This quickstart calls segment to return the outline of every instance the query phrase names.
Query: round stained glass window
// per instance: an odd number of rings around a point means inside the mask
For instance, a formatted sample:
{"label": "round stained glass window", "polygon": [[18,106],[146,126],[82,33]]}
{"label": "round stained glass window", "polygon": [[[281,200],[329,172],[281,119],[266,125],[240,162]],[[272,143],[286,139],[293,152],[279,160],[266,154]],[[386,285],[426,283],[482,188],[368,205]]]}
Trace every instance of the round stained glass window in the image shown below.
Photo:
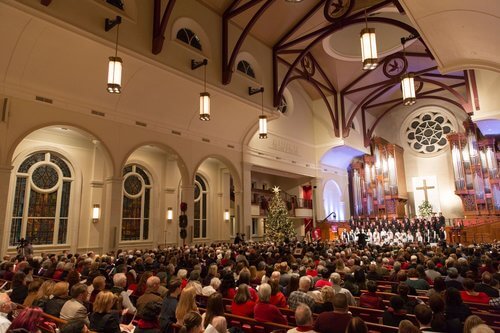
{"label": "round stained glass window", "polygon": [[59,176],[56,170],[53,166],[47,164],[43,164],[35,169],[33,172],[32,177],[33,184],[40,189],[50,189],[57,185],[59,178]]}
{"label": "round stained glass window", "polygon": [[437,112],[426,112],[416,116],[410,121],[405,134],[407,143],[416,153],[425,154],[436,153],[445,148],[447,144],[446,135],[453,131],[453,126],[450,120],[443,115]]}
{"label": "round stained glass window", "polygon": [[124,184],[124,189],[127,194],[131,196],[135,196],[141,193],[142,187],[143,186],[141,180],[138,175],[137,175],[131,174],[133,175],[128,176],[125,181]]}

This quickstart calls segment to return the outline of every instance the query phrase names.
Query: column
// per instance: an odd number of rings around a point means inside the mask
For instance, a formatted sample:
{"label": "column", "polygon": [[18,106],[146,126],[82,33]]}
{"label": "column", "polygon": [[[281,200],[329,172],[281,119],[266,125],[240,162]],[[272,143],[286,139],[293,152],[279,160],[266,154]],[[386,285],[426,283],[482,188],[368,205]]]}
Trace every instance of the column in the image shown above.
{"label": "column", "polygon": [[121,223],[120,219],[121,215],[121,202],[123,177],[113,177],[105,179],[105,185],[104,189],[105,195],[104,205],[99,223],[103,223],[103,229],[102,246],[104,252],[117,248],[121,237],[121,228],[120,230]]}
{"label": "column", "polygon": [[[181,201],[187,203],[187,209],[186,214],[188,218],[187,233],[187,238],[184,240],[185,244],[191,244],[193,241],[193,235],[194,229],[193,231],[194,203],[194,187],[193,183],[188,185],[182,185],[181,190]],[[183,244],[183,240],[178,236],[178,243],[181,247]]]}
{"label": "column", "polygon": [[[76,243],[79,249],[84,248],[92,250],[96,250],[101,245],[99,242],[99,237],[94,236],[104,234],[104,217],[103,212],[104,208],[103,197],[104,188],[103,175],[103,170],[102,165],[103,161],[99,160],[99,153],[98,153],[100,142],[97,140],[93,140],[94,148],[92,158],[92,171],[90,181],[90,188],[89,201],[85,207],[86,212],[82,217],[89,217],[80,223],[80,231],[83,235],[83,230],[81,230],[84,226],[88,226],[86,231],[87,235],[87,239],[85,239],[83,244],[80,238]],[[100,211],[99,220],[95,221],[94,222],[92,214],[94,205],[99,205]]]}
{"label": "column", "polygon": [[8,201],[10,186],[10,180],[13,167],[10,165],[2,165],[0,168],[0,198],[4,198],[0,202],[0,216],[2,217],[0,225],[0,232],[3,236],[0,241],[0,247],[1,251],[5,254],[7,250],[9,240],[10,230],[8,230],[8,226],[10,226],[10,218],[7,214],[9,210],[8,207]]}
{"label": "column", "polygon": [[[251,197],[252,193],[251,180],[251,171],[252,165],[248,163],[243,163],[242,170],[242,182],[241,213],[241,218],[238,220],[237,218],[237,232],[247,233],[247,232],[251,226]],[[246,235],[246,239],[251,239],[251,232]]]}

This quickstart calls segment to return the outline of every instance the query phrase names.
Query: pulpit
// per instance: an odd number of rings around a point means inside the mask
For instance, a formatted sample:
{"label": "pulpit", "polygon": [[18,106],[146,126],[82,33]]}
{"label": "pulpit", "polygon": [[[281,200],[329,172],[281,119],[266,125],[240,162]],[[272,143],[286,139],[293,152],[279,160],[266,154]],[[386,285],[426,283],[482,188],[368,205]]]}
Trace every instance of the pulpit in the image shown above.
{"label": "pulpit", "polygon": [[347,222],[339,222],[317,221],[317,228],[318,234],[321,238],[321,240],[328,241],[333,241],[341,239],[342,232],[351,230]]}

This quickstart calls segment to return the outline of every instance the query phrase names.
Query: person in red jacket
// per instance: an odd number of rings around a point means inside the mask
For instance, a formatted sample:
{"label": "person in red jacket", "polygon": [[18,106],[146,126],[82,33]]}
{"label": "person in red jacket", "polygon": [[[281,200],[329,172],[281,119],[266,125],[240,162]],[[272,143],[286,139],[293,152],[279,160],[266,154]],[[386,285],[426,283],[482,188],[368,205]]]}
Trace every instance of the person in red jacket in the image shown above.
{"label": "person in red jacket", "polygon": [[269,303],[270,298],[271,294],[271,286],[266,283],[260,285],[259,292],[259,302],[255,305],[254,312],[254,319],[260,322],[272,322],[286,325],[287,321],[281,313],[277,307]]}
{"label": "person in red jacket", "polygon": [[288,307],[286,298],[282,292],[280,290],[279,280],[270,280],[269,282],[271,287],[271,291],[270,304],[272,304],[279,308],[286,308]]}
{"label": "person in red jacket", "polygon": [[235,295],[231,305],[231,313],[235,315],[247,317],[253,317],[254,313],[255,302],[251,298],[249,290],[247,284],[240,284],[237,291],[236,295]]}
{"label": "person in red jacket", "polygon": [[489,297],[486,293],[482,292],[478,292],[474,290],[475,288],[475,284],[473,280],[468,278],[465,278],[462,284],[465,290],[461,291],[460,292],[463,302],[476,303],[489,304]]}
{"label": "person in red jacket", "polygon": [[384,306],[382,298],[376,294],[377,289],[377,285],[376,281],[370,280],[367,282],[367,286],[368,292],[364,293],[360,296],[359,303],[360,301],[360,307],[375,309],[385,310],[385,306]]}

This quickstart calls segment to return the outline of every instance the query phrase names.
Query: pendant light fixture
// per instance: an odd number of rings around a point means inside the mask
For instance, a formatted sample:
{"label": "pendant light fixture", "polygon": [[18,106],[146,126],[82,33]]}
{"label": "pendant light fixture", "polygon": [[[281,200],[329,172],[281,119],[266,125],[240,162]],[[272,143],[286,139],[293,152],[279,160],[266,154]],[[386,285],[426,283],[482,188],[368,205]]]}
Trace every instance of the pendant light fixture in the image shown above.
{"label": "pendant light fixture", "polygon": [[267,117],[264,113],[264,100],[263,102],[264,97],[263,93],[264,91],[264,87],[256,88],[249,87],[249,95],[251,96],[258,93],[261,93],[261,114],[259,117],[259,139],[267,139]]}
{"label": "pendant light fixture", "polygon": [[114,56],[109,57],[108,69],[107,92],[111,93],[121,94],[122,66],[123,63],[121,58],[117,56],[118,45],[119,31],[119,27],[122,21],[121,16],[117,16],[114,21],[106,18],[105,23],[105,30],[106,32],[110,30],[115,26],[117,26],[116,40],[115,45],[115,52]]}
{"label": "pendant light fixture", "polygon": [[372,70],[376,68],[378,64],[377,53],[376,39],[375,28],[368,28],[366,9],[365,11],[365,28],[361,30],[360,34],[361,50],[362,59],[363,65],[363,70]]}
{"label": "pendant light fixture", "polygon": [[[402,91],[403,103],[406,106],[410,106],[416,103],[416,95],[414,79],[414,73],[410,73],[406,72],[401,76],[401,87]],[[405,54],[405,46],[406,38],[400,38],[403,46],[403,57],[406,63],[408,64]]]}
{"label": "pendant light fixture", "polygon": [[204,91],[200,93],[199,110],[199,116],[200,120],[205,121],[210,121],[210,95],[207,91],[206,86],[206,68],[208,64],[208,60],[206,59],[199,61],[192,59],[191,64],[191,69],[194,70],[204,65]]}

